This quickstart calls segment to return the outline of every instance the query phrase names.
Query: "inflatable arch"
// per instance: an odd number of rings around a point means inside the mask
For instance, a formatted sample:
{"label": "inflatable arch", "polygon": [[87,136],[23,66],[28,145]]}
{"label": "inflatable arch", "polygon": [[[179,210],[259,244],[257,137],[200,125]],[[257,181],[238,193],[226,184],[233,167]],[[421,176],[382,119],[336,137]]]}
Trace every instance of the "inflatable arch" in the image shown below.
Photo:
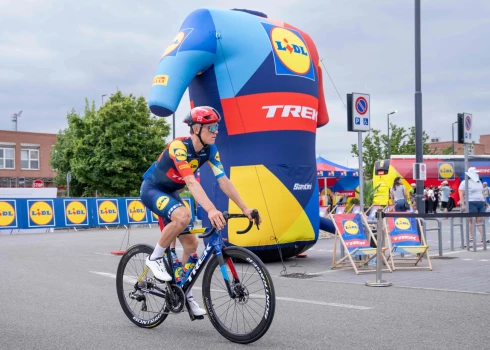
{"label": "inflatable arch", "polygon": [[[244,223],[232,222],[222,232],[227,244],[242,246],[252,249],[264,260],[278,259],[278,245],[284,258],[293,256],[307,249],[317,241],[319,229],[318,187],[315,154],[316,129],[326,124],[329,119],[324,97],[319,57],[314,43],[306,33],[286,23],[269,19],[265,14],[246,10],[199,9],[189,14],[183,23],[180,30],[163,54],[154,78],[149,100],[151,113],[163,117],[170,116],[177,108],[185,91],[188,87],[192,106],[210,105],[223,115],[216,144],[226,173],[234,184],[247,205],[258,209],[263,219],[262,227],[242,236],[235,233]],[[239,212],[238,208],[220,190],[210,169],[205,165],[201,170],[201,184],[218,209]],[[203,225],[208,226],[207,218],[204,214]]]}

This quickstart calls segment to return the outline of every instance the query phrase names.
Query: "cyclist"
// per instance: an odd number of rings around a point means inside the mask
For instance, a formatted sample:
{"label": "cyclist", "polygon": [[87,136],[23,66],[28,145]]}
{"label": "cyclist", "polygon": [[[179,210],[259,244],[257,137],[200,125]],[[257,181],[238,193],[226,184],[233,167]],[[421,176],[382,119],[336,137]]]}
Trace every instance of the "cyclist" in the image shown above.
{"label": "cyclist", "polygon": [[[232,183],[226,175],[223,169],[215,142],[218,132],[218,124],[221,118],[217,110],[211,107],[204,106],[193,108],[183,121],[190,127],[190,136],[177,138],[171,142],[143,176],[143,181],[140,191],[141,199],[144,205],[163,219],[164,225],[161,235],[151,256],[147,258],[146,265],[150,268],[157,279],[167,282],[173,279],[166,269],[163,260],[163,255],[166,249],[189,224],[191,219],[191,213],[184,205],[178,194],[180,190],[187,186],[197,202],[201,204],[202,208],[207,212],[211,225],[219,230],[223,229],[226,223],[221,211],[217,210],[206,194],[198,181],[194,178],[194,172],[206,162],[209,164],[222,191],[232,200],[249,219],[253,220],[251,216],[252,210],[246,206]],[[190,255],[196,252],[198,245],[198,239],[193,235],[182,235],[179,239],[183,247],[182,262],[186,262]],[[201,316],[206,313],[193,298],[191,290],[186,294],[192,313],[196,316]]]}

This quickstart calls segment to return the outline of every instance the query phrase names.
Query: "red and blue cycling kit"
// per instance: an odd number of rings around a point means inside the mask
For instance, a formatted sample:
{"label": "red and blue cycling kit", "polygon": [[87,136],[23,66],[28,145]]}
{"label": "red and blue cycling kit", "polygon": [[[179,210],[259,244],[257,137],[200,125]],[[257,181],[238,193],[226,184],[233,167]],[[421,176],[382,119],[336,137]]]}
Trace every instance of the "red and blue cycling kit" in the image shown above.
{"label": "red and blue cycling kit", "polygon": [[141,187],[140,194],[143,204],[153,212],[162,218],[166,225],[170,222],[171,215],[175,209],[184,205],[182,200],[179,195],[179,191],[185,187],[185,182],[183,178],[191,175],[207,161],[217,179],[225,175],[220,159],[218,150],[214,144],[208,146],[197,152],[194,149],[191,137],[182,137],[174,140],[169,144],[159,157],[145,173],[143,177],[144,180]]}

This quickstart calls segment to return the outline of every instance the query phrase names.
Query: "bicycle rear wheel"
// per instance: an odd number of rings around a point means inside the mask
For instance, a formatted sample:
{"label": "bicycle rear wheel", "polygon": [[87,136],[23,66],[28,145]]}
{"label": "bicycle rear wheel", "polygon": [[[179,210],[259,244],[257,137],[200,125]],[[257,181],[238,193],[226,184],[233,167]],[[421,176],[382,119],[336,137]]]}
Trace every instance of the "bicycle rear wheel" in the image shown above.
{"label": "bicycle rear wheel", "polygon": [[230,298],[218,261],[217,257],[213,256],[209,262],[203,278],[203,298],[207,313],[213,325],[224,337],[233,342],[244,344],[255,342],[267,332],[273,320],[275,308],[275,293],[271,277],[262,261],[253,253],[241,247],[228,247],[223,250],[223,254],[226,264],[227,273],[230,280],[231,288],[237,295],[235,299]]}
{"label": "bicycle rear wheel", "polygon": [[146,258],[151,255],[154,249],[148,245],[140,244],[130,247],[127,251],[121,258],[118,267],[116,278],[116,286],[118,298],[121,306],[127,317],[135,324],[140,327],[147,328],[152,328],[158,326],[165,320],[168,315],[168,311],[165,306],[165,298],[151,294],[147,291],[150,291],[164,295],[163,290],[159,287],[164,287],[154,277],[151,271],[145,264]]}

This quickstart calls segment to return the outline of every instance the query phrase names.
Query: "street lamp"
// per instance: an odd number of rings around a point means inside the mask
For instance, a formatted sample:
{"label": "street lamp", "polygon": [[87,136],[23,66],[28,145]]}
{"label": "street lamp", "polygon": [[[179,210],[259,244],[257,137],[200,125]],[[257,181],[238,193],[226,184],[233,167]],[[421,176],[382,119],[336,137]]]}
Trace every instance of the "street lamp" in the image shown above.
{"label": "street lamp", "polygon": [[397,110],[394,111],[387,114],[388,134],[387,132],[388,138],[387,146],[388,150],[388,159],[390,159],[391,155],[390,138],[390,128],[389,119],[390,115],[397,113]]}
{"label": "street lamp", "polygon": [[454,138],[454,125],[458,123],[458,121],[457,121],[453,123],[452,124],[452,152],[453,156],[455,154],[454,143],[455,143]]}
{"label": "street lamp", "polygon": [[104,97],[108,95],[104,94],[100,97],[102,97],[102,106],[104,103]]}

